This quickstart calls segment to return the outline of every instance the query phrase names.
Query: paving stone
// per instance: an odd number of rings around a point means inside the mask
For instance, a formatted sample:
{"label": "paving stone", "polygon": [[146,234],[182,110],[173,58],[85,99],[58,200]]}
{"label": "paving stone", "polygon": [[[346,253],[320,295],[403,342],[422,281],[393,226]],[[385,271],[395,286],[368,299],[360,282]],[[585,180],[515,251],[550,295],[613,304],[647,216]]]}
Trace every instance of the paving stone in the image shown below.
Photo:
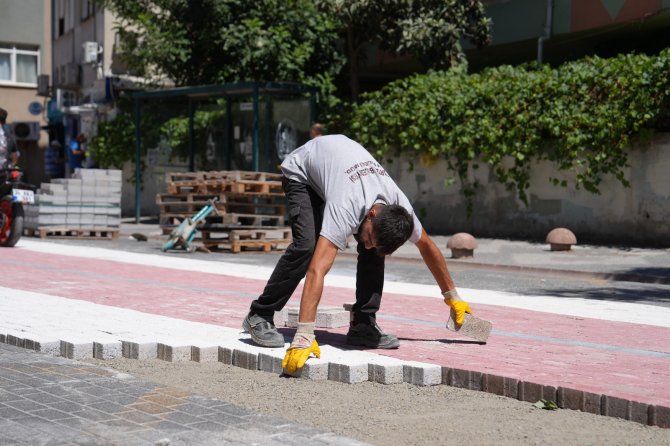
{"label": "paving stone", "polygon": [[482,378],[482,390],[486,392],[498,395],[516,399],[518,398],[518,391],[519,383],[518,379],[510,378],[492,374],[484,374]]}
{"label": "paving stone", "polygon": [[605,395],[603,395],[601,402],[601,414],[607,416],[619,418],[628,419],[629,411],[630,401],[621,398]]}
{"label": "paving stone", "polygon": [[60,355],[60,341],[56,340],[33,340],[35,348],[34,348],[36,352],[43,353],[50,356],[56,356]]}
{"label": "paving stone", "polygon": [[[335,328],[349,326],[350,320],[350,311],[348,311],[338,307],[318,307],[315,323],[315,327],[320,328]],[[298,324],[299,308],[295,307],[287,308],[286,327],[297,328]]]}
{"label": "paving stone", "polygon": [[412,384],[422,386],[428,386],[437,385],[442,383],[442,367],[437,365],[411,361],[405,361],[403,364],[403,381]]}
{"label": "paving stone", "polygon": [[318,360],[315,358],[310,358],[296,376],[299,377],[312,380],[325,380],[329,379],[329,365],[328,361],[322,360]]}
{"label": "paving stone", "polygon": [[632,401],[631,402],[629,412],[629,420],[646,425],[649,424],[649,419],[650,407],[648,404]]}
{"label": "paving stone", "polygon": [[172,346],[160,343],[157,343],[157,358],[169,362],[178,362],[191,361],[192,349],[190,345]]}
{"label": "paving stone", "polygon": [[191,360],[193,361],[202,363],[207,362],[218,362],[219,346],[214,346],[204,347],[192,346],[191,351]]}
{"label": "paving stone", "polygon": [[385,384],[393,384],[402,383],[404,378],[403,369],[403,365],[390,360],[386,364],[379,360],[377,363],[372,363],[368,364],[368,377],[369,381]]}
{"label": "paving stone", "polygon": [[233,351],[233,350],[229,348],[219,347],[218,354],[218,361],[224,363],[222,364],[232,365]]}
{"label": "paving stone", "polygon": [[463,370],[462,369],[453,368],[449,370],[449,374],[447,378],[448,385],[456,387],[469,389],[472,390],[481,390],[482,380],[482,373],[474,371]]}
{"label": "paving stone", "polygon": [[331,380],[350,384],[368,381],[369,375],[368,364],[363,362],[354,363],[334,362],[330,362],[328,368],[328,379]]}
{"label": "paving stone", "polygon": [[103,343],[93,342],[93,357],[97,359],[106,360],[122,357],[122,342],[107,343]]}
{"label": "paving stone", "polygon": [[258,369],[262,371],[267,372],[278,374],[281,374],[283,371],[282,365],[283,357],[277,354],[263,353],[258,354]]}
{"label": "paving stone", "polygon": [[649,424],[657,426],[664,428],[670,428],[670,408],[668,407],[657,405],[655,405],[650,408]]}
{"label": "paving stone", "polygon": [[122,356],[129,359],[137,359],[141,360],[152,359],[156,359],[158,355],[157,348],[157,343],[138,343],[126,341],[122,341]]}
{"label": "paving stone", "polygon": [[[522,381],[519,385],[519,392],[518,399],[522,401],[530,402],[534,403],[542,399],[550,400],[556,403],[557,395],[557,391],[556,387],[538,384],[532,382]],[[598,405],[598,412],[593,413],[600,413],[600,408]]]}
{"label": "paving stone", "polygon": [[93,356],[93,343],[81,343],[62,341],[61,339],[60,348],[60,356],[70,359],[76,359],[78,360],[92,358]]}
{"label": "paving stone", "polygon": [[232,359],[232,365],[246,369],[253,370],[258,370],[258,353],[254,352],[250,352],[242,349],[237,348],[233,350]]}

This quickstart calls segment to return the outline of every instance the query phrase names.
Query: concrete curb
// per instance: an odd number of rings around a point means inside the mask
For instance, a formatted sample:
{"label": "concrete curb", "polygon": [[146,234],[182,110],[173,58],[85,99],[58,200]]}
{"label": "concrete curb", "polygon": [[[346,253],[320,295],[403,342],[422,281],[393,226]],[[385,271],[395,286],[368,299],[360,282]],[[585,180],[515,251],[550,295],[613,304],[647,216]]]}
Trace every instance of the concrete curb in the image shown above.
{"label": "concrete curb", "polygon": [[[369,381],[385,384],[407,383],[419,386],[448,385],[454,387],[480,391],[531,403],[544,399],[552,400],[561,408],[624,419],[646,425],[670,428],[670,407],[647,404],[603,394],[595,394],[576,389],[549,386],[498,375],[411,361],[405,361],[359,351],[344,351],[325,345],[321,349],[330,360],[311,358],[298,376],[305,379],[336,381],[351,384]],[[242,368],[273,373],[282,373],[281,363],[284,353],[284,348],[272,349],[257,347],[240,341],[234,346],[220,346],[172,345],[161,343],[139,343],[124,341],[114,343],[76,340],[52,340],[23,338],[10,334],[0,334],[0,342],[53,356],[60,356],[72,359],[96,358],[104,360],[119,357],[130,359],[158,359],[170,362],[186,361],[205,362],[216,361]]]}

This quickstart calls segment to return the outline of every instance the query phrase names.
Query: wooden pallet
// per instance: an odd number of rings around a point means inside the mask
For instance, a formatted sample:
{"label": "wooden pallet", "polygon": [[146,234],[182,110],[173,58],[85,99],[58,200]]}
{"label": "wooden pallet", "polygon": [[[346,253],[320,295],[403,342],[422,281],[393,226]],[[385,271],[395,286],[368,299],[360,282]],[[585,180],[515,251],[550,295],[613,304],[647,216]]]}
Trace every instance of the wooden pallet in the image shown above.
{"label": "wooden pallet", "polygon": [[231,195],[223,194],[217,195],[188,193],[186,194],[157,194],[156,201],[161,213],[166,215],[173,214],[178,214],[188,216],[194,215],[209,203],[209,199],[216,199],[215,206],[219,214],[233,213],[271,215],[284,215],[286,206],[283,202],[279,202],[275,198],[265,197],[252,197],[248,195],[232,194]]}
{"label": "wooden pallet", "polygon": [[263,172],[243,171],[209,171],[187,172],[168,172],[165,177],[166,183],[171,182],[196,181],[214,180],[233,181],[243,181],[247,180],[256,181],[281,181],[282,174],[278,173]]}
{"label": "wooden pallet", "polygon": [[265,252],[284,249],[292,243],[291,230],[288,228],[274,228],[270,229],[234,229],[226,232],[203,230],[201,232],[202,236],[199,243],[207,250],[215,250],[219,249],[228,250],[234,253],[238,253],[244,250],[250,249],[261,250]]}
{"label": "wooden pallet", "polygon": [[83,239],[94,239],[117,240],[119,233],[119,229],[115,228],[76,228],[70,229],[62,228],[40,227],[42,228],[30,229],[24,229],[25,235],[43,238]]}

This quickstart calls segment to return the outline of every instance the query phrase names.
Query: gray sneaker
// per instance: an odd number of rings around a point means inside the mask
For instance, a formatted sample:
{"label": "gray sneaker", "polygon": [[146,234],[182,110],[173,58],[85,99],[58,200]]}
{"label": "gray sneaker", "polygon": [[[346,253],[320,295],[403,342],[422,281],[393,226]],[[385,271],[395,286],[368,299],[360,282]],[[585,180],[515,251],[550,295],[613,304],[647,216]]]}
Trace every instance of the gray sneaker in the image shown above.
{"label": "gray sneaker", "polygon": [[376,323],[371,324],[360,323],[351,326],[347,334],[346,343],[350,345],[361,346],[380,349],[395,349],[399,347],[399,341],[396,335],[389,334],[385,334]]}
{"label": "gray sneaker", "polygon": [[253,342],[259,346],[272,348],[283,347],[285,343],[283,335],[277,331],[274,324],[262,318],[261,316],[253,314],[248,314],[243,321],[243,329],[250,334]]}

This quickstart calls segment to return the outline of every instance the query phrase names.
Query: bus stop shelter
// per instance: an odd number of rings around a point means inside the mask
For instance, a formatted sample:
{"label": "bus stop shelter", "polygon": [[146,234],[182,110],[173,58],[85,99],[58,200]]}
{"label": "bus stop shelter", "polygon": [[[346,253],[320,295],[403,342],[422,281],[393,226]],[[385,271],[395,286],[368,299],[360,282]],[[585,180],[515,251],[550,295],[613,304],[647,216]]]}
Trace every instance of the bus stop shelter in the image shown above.
{"label": "bus stop shelter", "polygon": [[135,216],[139,222],[141,205],[141,181],[143,157],[151,147],[165,147],[171,159],[181,166],[186,165],[188,171],[207,170],[236,170],[276,172],[285,155],[309,140],[309,128],[316,118],[316,89],[296,83],[266,82],[246,82],[229,84],[176,88],[137,92],[132,95],[135,127]]}

